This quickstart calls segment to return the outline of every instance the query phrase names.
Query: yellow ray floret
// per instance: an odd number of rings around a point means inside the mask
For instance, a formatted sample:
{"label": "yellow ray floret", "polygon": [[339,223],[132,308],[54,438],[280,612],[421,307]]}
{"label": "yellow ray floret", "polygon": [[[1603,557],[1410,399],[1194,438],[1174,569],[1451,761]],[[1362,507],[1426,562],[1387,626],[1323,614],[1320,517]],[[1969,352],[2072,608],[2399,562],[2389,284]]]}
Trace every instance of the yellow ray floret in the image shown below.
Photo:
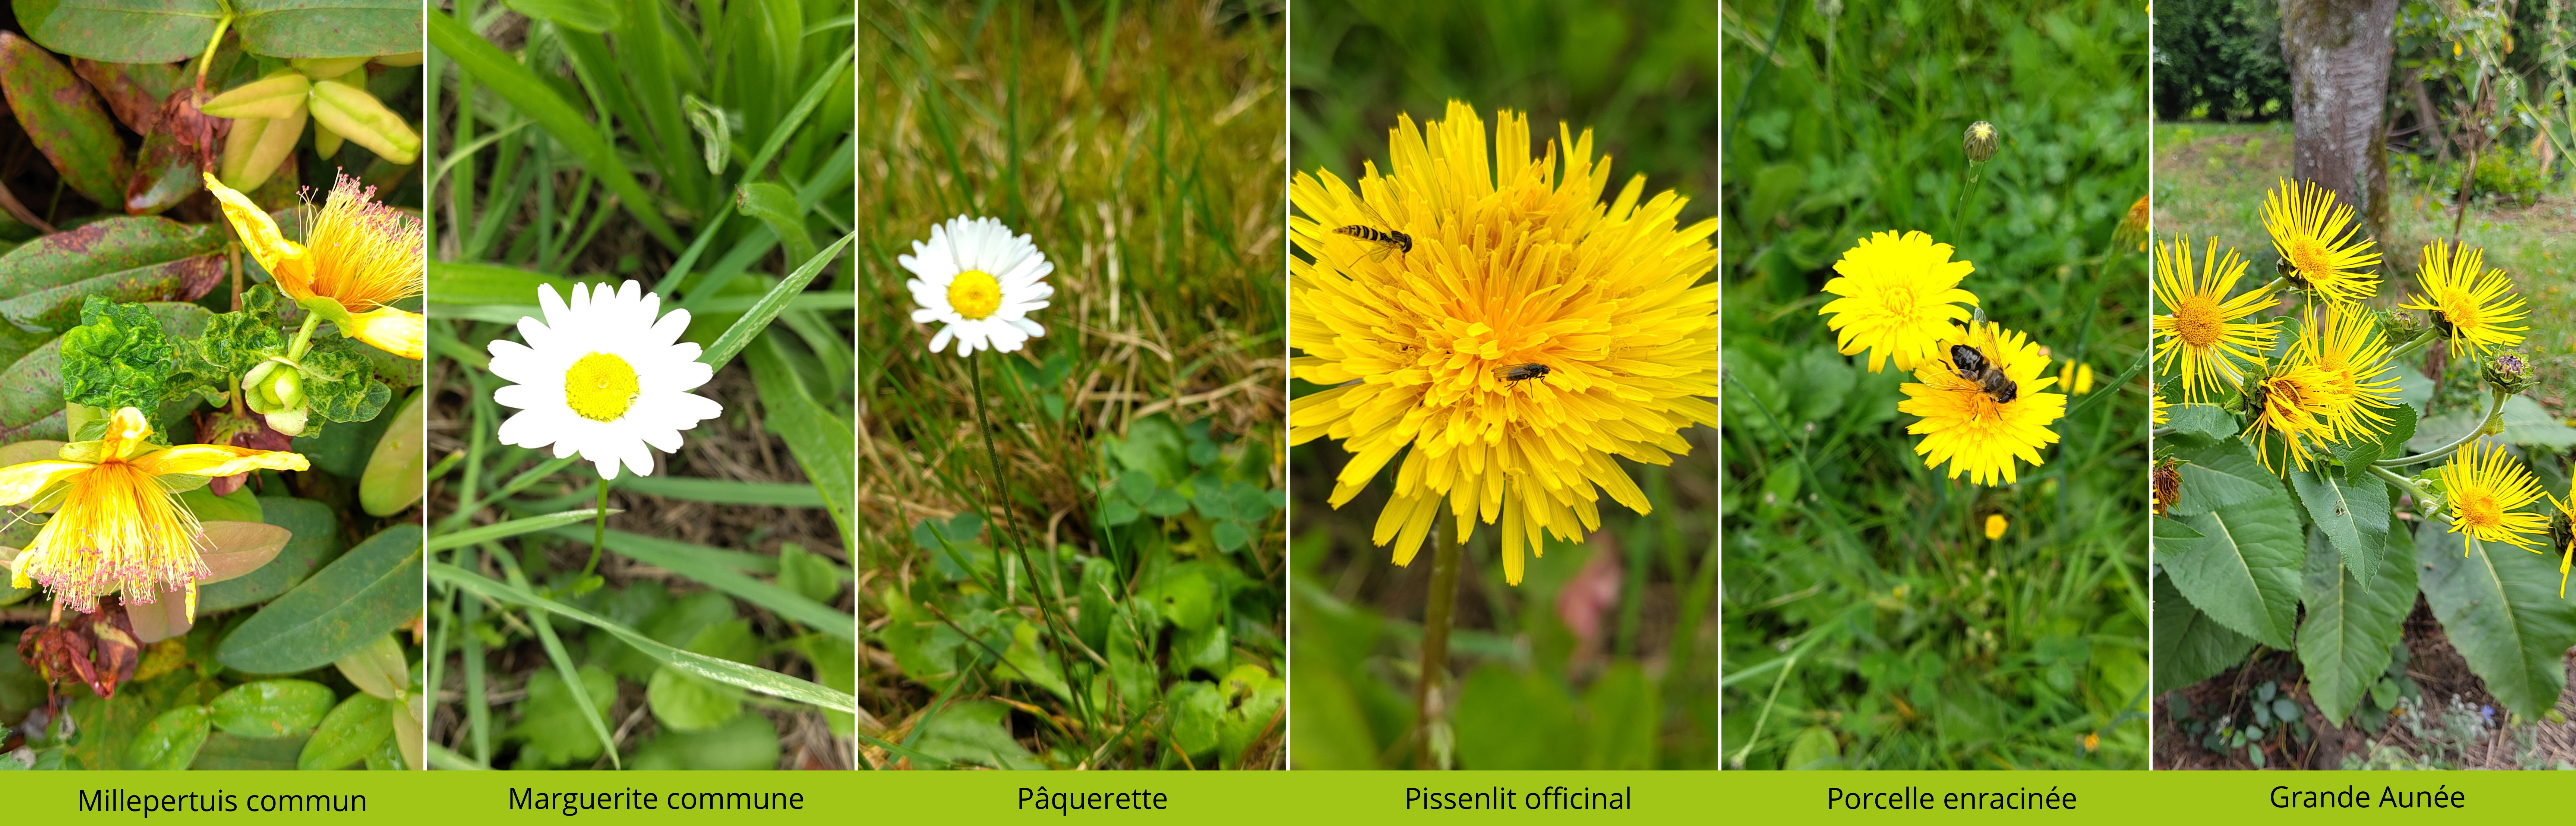
{"label": "yellow ray floret", "polygon": [[[1527,117],[1502,111],[1489,143],[1485,123],[1464,103],[1451,102],[1443,119],[1421,125],[1402,115],[1391,135],[1391,175],[1369,166],[1357,192],[1331,171],[1298,174],[1292,184],[1291,239],[1306,254],[1291,258],[1291,375],[1332,388],[1291,401],[1291,444],[1334,438],[1352,455],[1329,499],[1336,508],[1352,500],[1392,462],[1394,486],[1372,537],[1399,565],[1411,562],[1444,509],[1462,543],[1479,522],[1499,525],[1505,578],[1516,585],[1523,578],[1523,551],[1540,552],[1545,535],[1578,542],[1599,525],[1602,496],[1643,514],[1652,507],[1617,459],[1663,465],[1691,449],[1680,430],[1716,424],[1718,284],[1699,282],[1715,268],[1714,220],[1679,227],[1684,199],[1668,191],[1646,199],[1640,175],[1604,205],[1609,161],[1594,158],[1590,132],[1574,137],[1566,128],[1535,158]],[[1410,251],[1373,255],[1368,241],[1334,231],[1359,223],[1410,237]]]}
{"label": "yellow ray floret", "polygon": [[309,463],[301,454],[217,445],[162,446],[151,442],[152,429],[140,410],[129,407],[112,414],[102,439],[65,445],[59,459],[34,461],[0,468],[0,504],[55,512],[13,564],[13,585],[23,589],[38,581],[53,593],[57,603],[85,613],[95,610],[99,596],[120,591],[127,603],[149,603],[165,592],[184,592],[188,614],[195,610],[197,578],[210,574],[200,557],[205,541],[198,519],[170,492],[179,480],[163,480],[168,476],[214,477],[265,469],[305,470]]}
{"label": "yellow ray floret", "polygon": [[1947,478],[1955,479],[1966,473],[1973,484],[1986,485],[2017,482],[2018,461],[2035,466],[2045,463],[2037,450],[2060,440],[2050,426],[2065,414],[2067,396],[2046,390],[2059,380],[2043,374],[2050,359],[2024,335],[1986,321],[1940,344],[1944,354],[1954,345],[1973,347],[2011,382],[2010,401],[1998,401],[1998,392],[1979,379],[1962,373],[1948,358],[1924,364],[1914,371],[1918,381],[1899,387],[1908,398],[1898,403],[1898,411],[1923,418],[1908,426],[1907,433],[1925,436],[1913,448],[1929,468],[1949,463]]}
{"label": "yellow ray floret", "polygon": [[2265,286],[2230,297],[2246,269],[2246,261],[2231,248],[2222,254],[2214,241],[2196,269],[2187,239],[2155,245],[2153,293],[2159,314],[2151,316],[2151,331],[2156,340],[2156,355],[2159,371],[2180,376],[2185,403],[2200,403],[2221,387],[2238,388],[2246,371],[2262,366],[2261,353],[2272,347],[2278,333],[2278,322],[2244,320],[2261,313],[2272,301],[2273,293]]}
{"label": "yellow ray floret", "polygon": [[2286,273],[2327,303],[2344,304],[2374,296],[2379,282],[2372,268],[2381,262],[2380,254],[2371,251],[2374,241],[2357,237],[2359,229],[2352,221],[2352,207],[2337,203],[2334,192],[2309,181],[2291,182],[2283,179],[2280,187],[2267,192],[2264,209],[2265,227],[2290,271]]}
{"label": "yellow ray floret", "polygon": [[2401,307],[2427,311],[2435,328],[2448,338],[2452,356],[2476,355],[2483,358],[2496,348],[2520,347],[2529,327],[2519,323],[2527,317],[2526,307],[2503,270],[2485,268],[2481,248],[2450,245],[2437,238],[2422,248],[2418,276],[2423,291]]}
{"label": "yellow ray floret", "polygon": [[2542,489],[2532,474],[2497,444],[2486,451],[2479,450],[2479,440],[2472,440],[2439,469],[2445,511],[2450,517],[2449,530],[2486,542],[2500,542],[2531,550],[2542,543],[2533,536],[2547,532],[2547,516],[2518,510],[2543,497]]}
{"label": "yellow ray floret", "polygon": [[421,222],[393,208],[373,201],[373,190],[348,177],[340,177],[308,229],[304,245],[284,238],[271,217],[242,195],[207,174],[205,182],[250,253],[274,277],[280,292],[311,309],[315,299],[327,299],[330,306],[322,308],[346,335],[409,359],[424,358],[426,332],[420,315],[385,305],[422,294],[425,288],[425,232]]}
{"label": "yellow ray floret", "polygon": [[1867,351],[1869,370],[1879,372],[1892,357],[1897,369],[1910,372],[1926,361],[1939,359],[1938,343],[1954,335],[1958,326],[1972,317],[1961,304],[1976,306],[1978,298],[1956,285],[1974,269],[1970,261],[1950,261],[1952,245],[1937,243],[1927,233],[1879,232],[1861,240],[1833,264],[1838,277],[1825,282],[1821,291],[1840,297],[1819,309],[1836,335],[1838,351],[1847,356]]}
{"label": "yellow ray floret", "polygon": [[2393,421],[2381,411],[2393,409],[2399,402],[2398,376],[2389,357],[2390,350],[2374,316],[2358,307],[2338,309],[2332,304],[2312,308],[2286,360],[2314,365],[2326,375],[2325,383],[2331,392],[2318,399],[2331,432],[2329,441],[2340,443],[2377,442],[2388,432]]}

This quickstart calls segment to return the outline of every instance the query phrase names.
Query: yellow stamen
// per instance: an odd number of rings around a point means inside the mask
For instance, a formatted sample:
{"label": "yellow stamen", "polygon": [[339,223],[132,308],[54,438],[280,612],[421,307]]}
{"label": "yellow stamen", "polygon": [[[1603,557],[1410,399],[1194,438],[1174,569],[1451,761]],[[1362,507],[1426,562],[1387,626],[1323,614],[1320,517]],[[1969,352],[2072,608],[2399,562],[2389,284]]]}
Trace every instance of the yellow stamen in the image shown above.
{"label": "yellow stamen", "polygon": [[611,422],[622,419],[640,392],[636,372],[625,360],[612,354],[593,352],[576,361],[566,372],[565,385],[567,404],[574,412],[592,421]]}
{"label": "yellow stamen", "polygon": [[957,275],[948,287],[948,297],[951,307],[962,317],[969,320],[980,320],[988,317],[998,310],[1001,300],[1000,288],[997,279],[981,270],[968,270]]}

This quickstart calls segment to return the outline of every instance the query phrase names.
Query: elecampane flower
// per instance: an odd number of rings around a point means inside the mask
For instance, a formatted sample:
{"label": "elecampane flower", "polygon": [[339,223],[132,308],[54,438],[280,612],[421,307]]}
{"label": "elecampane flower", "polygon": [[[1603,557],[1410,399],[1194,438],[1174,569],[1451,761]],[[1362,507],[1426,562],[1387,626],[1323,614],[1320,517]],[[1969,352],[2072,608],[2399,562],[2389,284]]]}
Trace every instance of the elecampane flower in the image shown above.
{"label": "elecampane flower", "polygon": [[2267,444],[2281,444],[2292,464],[2304,469],[2317,445],[2336,440],[2331,414],[2344,410],[2351,402],[2333,373],[2311,362],[2285,360],[2262,375],[2247,391],[2252,417],[2242,436],[2251,444],[2267,469],[2281,473]]}
{"label": "elecampane flower", "polygon": [[2380,254],[2371,251],[2374,241],[2356,237],[2359,229],[2352,221],[2352,207],[2337,203],[2334,192],[2307,180],[2294,183],[2283,179],[2280,187],[2267,192],[2264,209],[2265,227],[2282,259],[2290,266],[2289,276],[2328,303],[2348,303],[2375,296],[2378,280],[2370,269],[2380,263]]}
{"label": "elecampane flower", "polygon": [[[2576,570],[2576,541],[2576,537],[2561,536],[2553,530],[2550,540],[2559,546],[2551,549],[2560,553],[2562,557],[2560,566],[2561,578],[2559,597],[2564,599],[2571,570]],[[2576,521],[2576,495],[2571,495],[2570,500],[2562,501],[2550,495],[2549,500],[2560,512],[2552,521]]]}
{"label": "elecampane flower", "polygon": [[2151,316],[2151,332],[2155,338],[2158,369],[2180,377],[2185,403],[2201,403],[2222,386],[2232,389],[2240,386],[2246,370],[2260,368],[2263,360],[2259,354],[2270,349],[2278,333],[2278,322],[2244,320],[2261,313],[2273,301],[2270,289],[2258,288],[2230,297],[2246,268],[2246,261],[2231,248],[2222,254],[2214,241],[2196,268],[2186,239],[2155,245],[2153,295],[2157,307],[2165,313]]}
{"label": "elecampane flower", "polygon": [[489,344],[492,374],[514,383],[493,391],[494,402],[517,409],[497,430],[501,442],[531,449],[552,446],[556,459],[579,455],[593,463],[602,479],[616,479],[621,465],[638,475],[651,475],[654,464],[650,447],[676,453],[684,442],[680,433],[722,413],[721,404],[690,392],[712,378],[713,367],[700,361],[700,345],[679,340],[691,318],[684,308],[659,317],[659,295],[644,292],[639,282],[627,281],[616,291],[604,285],[575,284],[569,305],[548,285],[541,285],[538,299],[544,320],[523,316],[518,325],[526,344],[497,338]]}
{"label": "elecampane flower", "polygon": [[1962,374],[1949,358],[1925,363],[1913,371],[1918,381],[1899,386],[1907,398],[1899,402],[1897,410],[1923,418],[1908,426],[1907,433],[1925,436],[1913,448],[1929,469],[1948,462],[1947,478],[1956,479],[1964,473],[1979,486],[2017,482],[2018,461],[2035,466],[2045,463],[2037,450],[2060,439],[2049,426],[2064,416],[2067,395],[2045,391],[2057,383],[2057,377],[2043,375],[2050,359],[2024,335],[1988,321],[1940,344],[1946,354],[1952,344],[1970,346],[2012,383],[2010,401],[1998,401],[1999,394],[1978,379]]}
{"label": "elecampane flower", "polygon": [[2487,451],[2479,450],[2481,440],[2472,440],[2438,470],[2445,510],[2452,519],[2448,530],[2488,542],[2501,542],[2531,550],[2541,543],[2529,535],[2546,533],[2548,518],[2538,513],[2520,512],[2521,508],[2543,497],[2542,489],[2531,473],[2497,444]]}
{"label": "elecampane flower", "polygon": [[2381,411],[2392,409],[2399,403],[2398,377],[2384,337],[2374,317],[2357,307],[2339,310],[2332,304],[2311,311],[2288,359],[2314,365],[2327,374],[2327,385],[2334,391],[2323,400],[2327,407],[2323,412],[2332,430],[2332,442],[2379,442],[2394,422]]}
{"label": "elecampane flower", "polygon": [[2450,353],[2456,357],[2473,353],[2483,358],[2493,349],[2520,346],[2529,327],[2518,323],[2527,317],[2526,307],[2503,270],[2485,268],[2482,249],[2462,245],[2454,247],[2437,238],[2422,248],[2418,276],[2423,291],[2401,307],[2426,310],[2434,327],[2449,340]]}
{"label": "elecampane flower", "polygon": [[263,469],[304,470],[310,465],[302,454],[207,444],[166,447],[152,442],[153,430],[139,408],[126,407],[111,413],[102,439],[65,445],[56,458],[0,467],[0,504],[55,512],[13,563],[13,587],[28,588],[31,581],[43,583],[59,604],[84,613],[95,612],[98,597],[116,591],[129,604],[151,603],[164,591],[183,592],[187,614],[195,613],[198,578],[210,575],[201,554],[210,548],[199,520],[174,494],[212,478]]}
{"label": "elecampane flower", "polygon": [[271,273],[279,290],[304,308],[321,312],[347,336],[405,358],[423,359],[425,351],[425,323],[422,315],[388,305],[424,293],[426,281],[426,234],[421,220],[373,200],[374,189],[346,176],[338,177],[325,204],[314,214],[302,245],[284,238],[270,215],[208,173],[203,179],[253,258]]}
{"label": "elecampane flower", "polygon": [[1025,234],[1015,236],[998,219],[959,217],[933,227],[929,241],[915,241],[913,254],[898,256],[898,263],[916,276],[905,283],[919,307],[912,312],[913,322],[942,324],[929,343],[929,352],[938,353],[955,340],[957,355],[963,357],[982,349],[1005,353],[1019,351],[1029,338],[1044,336],[1045,328],[1027,315],[1048,306],[1055,289],[1043,280],[1054,267]]}
{"label": "elecampane flower", "polygon": [[[1575,138],[1565,129],[1535,158],[1527,117],[1503,111],[1489,141],[1485,123],[1465,103],[1451,102],[1444,119],[1419,126],[1404,115],[1391,134],[1392,174],[1362,178],[1373,207],[1361,209],[1351,188],[1332,172],[1299,173],[1292,184],[1291,238],[1307,255],[1291,258],[1290,373],[1331,389],[1291,400],[1291,444],[1332,437],[1352,454],[1329,500],[1336,508],[1352,500],[1388,464],[1401,460],[1372,539],[1409,564],[1444,511],[1463,544],[1479,522],[1499,525],[1505,578],[1521,582],[1524,550],[1539,553],[1544,534],[1575,542],[1599,526],[1602,495],[1641,514],[1652,506],[1617,459],[1664,465],[1690,449],[1682,428],[1716,424],[1718,285],[1700,282],[1717,263],[1714,219],[1683,228],[1676,223],[1685,200],[1671,191],[1645,198],[1643,175],[1634,178],[1604,207],[1609,160],[1593,158],[1591,133]],[[1413,240],[1412,250],[1382,257],[1368,251],[1368,241],[1334,231],[1371,220],[1371,212]]]}
{"label": "elecampane flower", "polygon": [[1977,297],[1956,285],[1974,269],[1970,261],[1949,261],[1954,249],[1921,232],[1903,232],[1879,232],[1861,240],[1833,265],[1838,276],[1825,282],[1821,291],[1840,297],[1819,309],[1836,335],[1838,351],[1846,356],[1866,352],[1870,371],[1879,372],[1892,357],[1898,370],[1911,371],[1926,361],[1939,359],[1938,343],[1955,335],[1959,325],[1972,317],[1960,304],[1977,305]]}

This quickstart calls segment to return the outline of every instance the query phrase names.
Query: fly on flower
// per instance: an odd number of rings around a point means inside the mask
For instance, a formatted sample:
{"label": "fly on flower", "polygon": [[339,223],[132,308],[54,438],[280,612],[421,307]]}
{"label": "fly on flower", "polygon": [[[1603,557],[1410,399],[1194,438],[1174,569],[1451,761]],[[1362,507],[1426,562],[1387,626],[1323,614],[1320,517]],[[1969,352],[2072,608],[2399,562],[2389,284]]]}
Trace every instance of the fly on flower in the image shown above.
{"label": "fly on flower", "polygon": [[723,413],[720,403],[690,392],[712,379],[713,368],[699,360],[701,346],[679,340],[691,318],[686,308],[659,315],[660,295],[644,292],[639,282],[627,281],[614,291],[606,285],[575,284],[568,304],[549,283],[540,287],[538,298],[544,320],[524,316],[517,325],[526,344],[497,339],[489,344],[492,374],[514,383],[493,391],[494,402],[518,410],[497,429],[501,442],[531,449],[551,446],[557,459],[578,455],[594,464],[601,479],[615,480],[622,467],[638,475],[651,475],[655,464],[649,447],[673,454],[684,444],[681,433]]}

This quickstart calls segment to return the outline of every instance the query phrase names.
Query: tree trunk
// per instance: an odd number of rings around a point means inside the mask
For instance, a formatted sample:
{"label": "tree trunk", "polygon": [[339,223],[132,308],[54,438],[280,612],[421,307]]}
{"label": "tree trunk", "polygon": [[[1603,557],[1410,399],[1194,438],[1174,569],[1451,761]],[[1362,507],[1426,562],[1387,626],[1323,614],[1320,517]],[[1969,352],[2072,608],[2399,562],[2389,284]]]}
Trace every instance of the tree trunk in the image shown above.
{"label": "tree trunk", "polygon": [[2392,28],[2400,0],[2281,0],[2284,53],[2292,79],[2294,128],[2293,175],[2336,192],[2340,201],[2352,206],[2369,236],[2384,235],[2388,215],[2385,149],[2386,135],[2385,101],[2393,53]]}
{"label": "tree trunk", "polygon": [[2419,124],[2417,128],[2437,151],[2437,159],[2446,163],[2451,156],[2449,140],[2419,70],[2410,71],[2407,85],[2411,95]]}

